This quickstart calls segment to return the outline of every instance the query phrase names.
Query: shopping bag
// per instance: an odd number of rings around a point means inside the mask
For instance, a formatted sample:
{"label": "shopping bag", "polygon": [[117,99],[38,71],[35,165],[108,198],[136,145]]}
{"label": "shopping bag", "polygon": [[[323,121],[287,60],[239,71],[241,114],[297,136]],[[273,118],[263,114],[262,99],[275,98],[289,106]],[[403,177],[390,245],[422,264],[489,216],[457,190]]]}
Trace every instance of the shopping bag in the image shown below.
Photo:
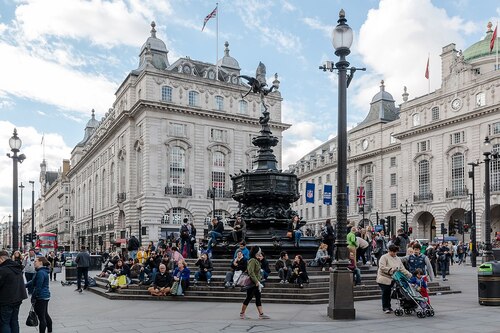
{"label": "shopping bag", "polygon": [[61,273],[61,269],[63,269],[59,266],[54,266],[53,269],[53,273],[56,274]]}
{"label": "shopping bag", "polygon": [[177,292],[179,288],[179,281],[175,281],[172,286],[170,290],[171,295],[177,295]]}
{"label": "shopping bag", "polygon": [[38,319],[36,313],[35,313],[33,305],[32,306],[29,312],[28,316],[26,320],[26,326],[34,327],[38,326]]}
{"label": "shopping bag", "polygon": [[236,283],[237,286],[242,287],[247,287],[251,286],[253,282],[247,273],[242,273],[238,279]]}
{"label": "shopping bag", "polygon": [[236,285],[237,282],[243,272],[241,271],[235,271],[233,277],[233,283]]}

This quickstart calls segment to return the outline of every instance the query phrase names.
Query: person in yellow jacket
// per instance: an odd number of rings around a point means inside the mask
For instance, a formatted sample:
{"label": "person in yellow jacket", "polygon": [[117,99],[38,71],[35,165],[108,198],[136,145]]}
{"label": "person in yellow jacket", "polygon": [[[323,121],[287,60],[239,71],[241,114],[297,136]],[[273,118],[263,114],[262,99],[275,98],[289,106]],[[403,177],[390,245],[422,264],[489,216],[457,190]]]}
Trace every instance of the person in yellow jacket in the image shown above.
{"label": "person in yellow jacket", "polygon": [[145,263],[148,257],[147,253],[144,249],[144,247],[141,247],[137,253],[137,257],[138,263],[143,264]]}
{"label": "person in yellow jacket", "polygon": [[380,258],[376,281],[379,285],[382,292],[382,305],[384,313],[390,313],[393,311],[391,307],[391,290],[394,283],[392,276],[396,271],[400,271],[404,274],[410,279],[413,275],[405,268],[401,260],[397,255],[399,247],[395,245],[390,245],[388,249],[390,251]]}

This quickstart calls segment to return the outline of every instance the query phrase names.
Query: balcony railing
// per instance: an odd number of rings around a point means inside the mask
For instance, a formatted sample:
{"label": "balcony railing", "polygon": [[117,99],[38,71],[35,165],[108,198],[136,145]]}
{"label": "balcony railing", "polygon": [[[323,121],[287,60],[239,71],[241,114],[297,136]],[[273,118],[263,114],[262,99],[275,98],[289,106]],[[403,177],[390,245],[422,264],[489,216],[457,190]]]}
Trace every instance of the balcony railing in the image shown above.
{"label": "balcony railing", "polygon": [[117,196],[117,203],[123,203],[126,199],[126,193],[124,192],[122,193],[118,193]]}
{"label": "balcony railing", "polygon": [[166,186],[165,189],[165,195],[169,195],[183,197],[191,197],[192,195],[192,190],[191,186],[183,186],[185,187],[177,186]]}
{"label": "balcony railing", "polygon": [[431,192],[421,192],[423,193],[415,194],[414,193],[414,197],[413,201],[416,202],[433,201],[433,193]]}
{"label": "balcony railing", "polygon": [[451,190],[446,189],[446,197],[447,199],[454,198],[464,197],[468,196],[468,191],[467,187],[462,187],[464,188],[460,188]]}
{"label": "balcony railing", "polygon": [[[226,190],[222,188],[215,188],[215,196],[216,200],[218,198],[220,199],[224,198],[229,199],[227,198],[232,198],[232,191],[230,190]],[[214,192],[213,188],[209,188],[207,191],[207,198],[209,198],[213,199],[214,196]]]}

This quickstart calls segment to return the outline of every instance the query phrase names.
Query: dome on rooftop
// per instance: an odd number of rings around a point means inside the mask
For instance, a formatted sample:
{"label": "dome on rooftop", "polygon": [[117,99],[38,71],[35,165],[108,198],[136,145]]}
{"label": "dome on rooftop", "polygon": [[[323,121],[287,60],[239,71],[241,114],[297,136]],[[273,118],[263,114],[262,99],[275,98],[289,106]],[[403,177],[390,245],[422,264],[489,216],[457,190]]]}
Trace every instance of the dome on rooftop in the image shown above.
{"label": "dome on rooftop", "polygon": [[463,51],[463,56],[465,61],[467,61],[478,58],[493,55],[490,51],[490,43],[492,36],[493,32],[491,28],[492,28],[492,23],[488,21],[487,29],[488,29],[484,38],[469,47]]}
{"label": "dome on rooftop", "polygon": [[380,90],[377,94],[376,93],[372,99],[371,104],[381,100],[395,102],[394,98],[393,97],[390,93],[386,92],[385,89],[384,81],[381,81]]}
{"label": "dome on rooftop", "polygon": [[91,119],[87,122],[86,128],[97,128],[99,124],[99,121],[95,119],[95,111],[96,110],[92,109],[92,115]]}
{"label": "dome on rooftop", "polygon": [[141,48],[141,54],[148,46],[149,44],[150,49],[153,50],[163,52],[168,52],[166,45],[162,40],[157,38],[156,36],[156,32],[155,27],[156,25],[154,21],[151,24],[152,29],[151,30],[151,35],[146,41]]}
{"label": "dome on rooftop", "polygon": [[224,52],[225,54],[222,59],[219,60],[217,64],[220,67],[224,67],[237,70],[240,70],[239,64],[237,60],[229,55],[229,44],[226,40],[225,45],[225,50]]}

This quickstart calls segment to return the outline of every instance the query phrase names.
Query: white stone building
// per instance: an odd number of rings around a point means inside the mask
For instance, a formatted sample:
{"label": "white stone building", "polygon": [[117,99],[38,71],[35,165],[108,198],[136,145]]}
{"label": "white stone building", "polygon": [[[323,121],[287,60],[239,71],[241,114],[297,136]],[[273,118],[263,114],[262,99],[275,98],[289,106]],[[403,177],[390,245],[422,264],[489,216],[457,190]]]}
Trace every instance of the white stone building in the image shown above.
{"label": "white stone building", "polygon": [[[238,77],[240,70],[238,62],[229,55],[228,43],[225,44],[225,54],[216,65],[184,57],[170,63],[166,46],[157,36],[153,22],[150,36],[141,48],[139,67],[131,72],[116,91],[116,100],[100,122],[95,119],[94,112],[85,130],[84,139],[72,150],[71,169],[68,174],[71,185],[71,214],[74,219],[74,238],[78,244],[89,244],[95,249],[101,236],[104,248],[122,244],[131,234],[140,235],[144,244],[148,241],[156,241],[178,231],[183,217],[194,221],[200,236],[213,209],[212,188],[215,188],[215,215],[224,217],[236,213],[238,205],[231,197],[231,175],[242,169],[251,169],[256,149],[250,141],[258,134],[260,127],[258,121],[261,111],[260,99],[256,96],[241,97],[247,90]],[[283,131],[290,126],[281,122],[281,96],[278,90],[267,97],[271,115],[271,127],[274,135],[281,139]],[[276,148],[277,159],[281,162],[281,145]]]}
{"label": "white stone building", "polygon": [[[440,234],[441,222],[449,229],[456,219],[464,221],[465,212],[471,209],[472,184],[468,176],[469,162],[483,161],[482,147],[487,135],[490,139],[494,151],[500,151],[500,96],[496,92],[500,86],[500,70],[495,70],[495,53],[490,53],[489,44],[492,34],[490,24],[485,38],[466,49],[463,53],[456,50],[453,43],[442,48],[442,83],[440,88],[426,95],[410,100],[405,87],[403,95],[403,103],[397,107],[391,94],[385,91],[383,81],[380,92],[374,96],[366,119],[348,132],[348,168],[349,202],[348,217],[353,223],[362,220],[363,216],[357,206],[356,189],[363,185],[366,194],[365,217],[372,225],[377,223],[377,217],[392,220],[391,228],[394,233],[406,216],[400,212],[400,205],[413,204],[413,211],[408,216],[409,227],[413,229],[413,238],[432,239]],[[336,219],[335,203],[336,167],[336,137],[306,155],[291,167],[301,179],[299,189],[303,194],[307,183],[315,183],[315,204],[306,203],[303,197],[292,206],[308,221],[309,227],[318,231],[326,218]],[[500,230],[500,161],[494,160],[491,164],[491,215],[493,235]],[[475,191],[478,240],[484,240],[484,163],[475,168]],[[323,184],[333,184],[333,206],[324,206],[322,198]],[[465,240],[470,239],[467,233]]]}

